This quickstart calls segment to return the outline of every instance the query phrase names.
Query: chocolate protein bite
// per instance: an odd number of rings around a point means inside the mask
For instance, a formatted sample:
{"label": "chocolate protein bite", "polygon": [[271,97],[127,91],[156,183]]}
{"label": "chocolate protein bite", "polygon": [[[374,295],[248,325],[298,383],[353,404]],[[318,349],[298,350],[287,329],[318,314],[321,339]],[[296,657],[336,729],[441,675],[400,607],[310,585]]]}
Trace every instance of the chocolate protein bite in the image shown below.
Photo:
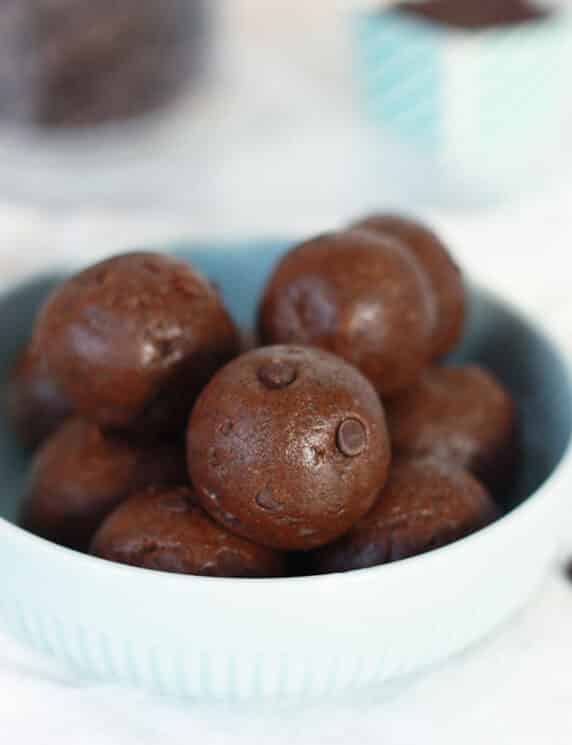
{"label": "chocolate protein bite", "polygon": [[218,294],[208,282],[188,264],[164,255],[152,253],[132,253],[115,257],[95,265],[70,278],[56,289],[44,307],[37,324],[36,338],[56,381],[79,414],[107,430],[124,430],[150,436],[182,432],[196,396],[217,369],[239,352],[238,333]]}
{"label": "chocolate protein bite", "polygon": [[197,74],[203,53],[204,3],[198,0],[62,0],[3,0],[0,4],[0,116],[9,120],[51,127],[91,126],[131,118],[161,107],[170,101]]}
{"label": "chocolate protein bite", "polygon": [[415,220],[396,215],[379,213],[370,216],[356,223],[353,228],[371,231],[378,235],[388,235],[398,239],[411,251],[427,275],[433,291],[436,302],[436,325],[433,338],[433,358],[438,359],[443,357],[453,350],[460,340],[463,332],[466,310],[465,290],[460,270],[445,246],[433,231]]}
{"label": "chocolate protein bite", "polygon": [[374,389],[359,371],[333,355],[317,349],[286,346],[258,348],[241,356],[222,369],[205,388],[193,409],[188,432],[188,461],[191,479],[201,504],[219,522],[233,532],[263,545],[282,550],[306,550],[326,543],[340,536],[371,508],[386,478],[390,459],[390,449],[383,408]]}
{"label": "chocolate protein bite", "polygon": [[32,344],[28,344],[19,354],[11,371],[5,393],[5,408],[12,427],[22,444],[28,448],[35,448],[56,430],[72,414],[72,407],[49,373],[43,356],[39,354]]}
{"label": "chocolate protein bite", "polygon": [[510,394],[491,373],[476,365],[466,367],[432,368],[426,371],[418,384],[387,403],[388,422],[393,446],[398,453],[413,455],[431,455],[466,468],[493,491],[504,486],[512,477],[518,451],[518,425],[516,407]]}
{"label": "chocolate protein bite", "polygon": [[254,578],[284,575],[285,561],[282,554],[252,543],[229,532],[210,518],[198,504],[191,488],[167,489],[154,488],[132,496],[107,518],[94,537],[90,553],[103,559],[159,571],[205,576]]}
{"label": "chocolate protein bite", "polygon": [[550,16],[550,10],[524,0],[428,0],[424,2],[402,3],[397,6],[397,11],[402,13],[448,26],[466,29],[483,29],[500,26],[516,25],[544,19]]}
{"label": "chocolate protein bite", "polygon": [[338,541],[308,554],[306,561],[307,569],[314,573],[342,572],[364,568],[408,558],[454,542],[486,526],[499,516],[498,510],[485,488],[465,470],[435,458],[397,460],[392,466],[389,480],[372,510],[352,527],[350,531]]}
{"label": "chocolate protein bite", "polygon": [[258,324],[261,340],[267,344],[296,344],[320,347],[337,355],[358,367],[383,396],[393,395],[414,383],[433,355],[432,338],[435,325],[435,300],[428,279],[406,247],[394,239],[362,230],[323,235],[293,248],[278,264],[267,285],[259,309]]}
{"label": "chocolate protein bite", "polygon": [[153,484],[180,486],[188,483],[183,447],[172,445],[135,444],[118,437],[104,437],[96,426],[74,417],[65,423],[39,450],[34,462],[23,504],[21,518],[22,526],[40,536],[66,546],[80,550],[86,550],[95,531],[107,515],[131,493]]}

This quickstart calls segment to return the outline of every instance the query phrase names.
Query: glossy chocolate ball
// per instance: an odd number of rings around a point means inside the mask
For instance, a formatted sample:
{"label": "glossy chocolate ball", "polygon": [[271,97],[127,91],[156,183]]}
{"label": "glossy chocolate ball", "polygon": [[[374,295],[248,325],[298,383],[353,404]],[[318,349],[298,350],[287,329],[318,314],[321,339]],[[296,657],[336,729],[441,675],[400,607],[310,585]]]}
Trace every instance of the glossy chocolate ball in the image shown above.
{"label": "glossy chocolate ball", "polygon": [[506,483],[512,474],[518,449],[518,424],[515,404],[510,394],[492,374],[480,367],[474,365],[465,367],[435,368],[427,370],[418,384],[387,404],[388,421],[393,445],[397,452],[412,455],[432,455],[466,468],[493,491]]}
{"label": "glossy chocolate ball", "polygon": [[282,554],[252,543],[229,532],[210,518],[198,504],[190,488],[174,489],[151,489],[132,496],[107,518],[93,540],[91,552],[98,557],[112,561],[161,571],[185,574],[224,577],[274,577],[284,575],[285,561]]}
{"label": "glossy chocolate ball", "polygon": [[332,355],[317,349],[283,346],[258,348],[233,361],[217,374],[199,397],[192,414],[188,432],[188,460],[191,478],[201,503],[214,518],[230,530],[263,545],[285,550],[304,550],[327,543],[344,533],[372,506],[388,472],[390,449],[383,408],[374,389],[358,370]]}
{"label": "glossy chocolate ball", "polygon": [[72,407],[49,373],[44,357],[30,344],[24,348],[18,357],[10,375],[5,393],[6,412],[13,429],[24,446],[30,448],[35,448],[58,429],[61,425],[72,413]]}
{"label": "glossy chocolate ball", "polygon": [[434,458],[399,460],[391,468],[389,480],[373,509],[339,540],[307,555],[307,565],[313,573],[341,572],[369,567],[411,557],[454,542],[486,526],[498,516],[498,510],[485,488],[465,470]]}
{"label": "glossy chocolate ball", "polygon": [[427,278],[407,249],[394,239],[357,230],[321,236],[294,248],[279,263],[268,283],[259,310],[259,329],[261,338],[266,344],[286,343],[320,347],[334,353],[358,367],[383,396],[392,395],[414,383],[432,356],[432,337],[435,321],[435,301]]}
{"label": "glossy chocolate ball", "polygon": [[70,419],[39,450],[35,459],[23,505],[21,520],[23,527],[44,538],[78,550],[86,550],[95,531],[107,515],[130,494],[147,486],[157,484],[177,486],[188,483],[183,447],[173,445],[137,444],[118,437],[106,437],[93,425],[79,419]]}
{"label": "glossy chocolate ball", "polygon": [[367,230],[381,236],[388,235],[400,240],[412,253],[428,276],[436,301],[437,317],[433,340],[433,358],[441,358],[453,350],[462,337],[466,313],[466,304],[464,284],[460,270],[445,246],[433,231],[420,223],[411,219],[391,214],[375,214],[355,224],[354,228]]}
{"label": "glossy chocolate ball", "polygon": [[134,253],[115,257],[87,269],[64,282],[51,296],[40,315],[36,337],[55,379],[81,416],[91,420],[107,430],[127,430],[148,435],[182,431],[195,398],[214,372],[238,352],[239,342],[238,333],[214,288],[188,264],[167,256],[150,253]]}

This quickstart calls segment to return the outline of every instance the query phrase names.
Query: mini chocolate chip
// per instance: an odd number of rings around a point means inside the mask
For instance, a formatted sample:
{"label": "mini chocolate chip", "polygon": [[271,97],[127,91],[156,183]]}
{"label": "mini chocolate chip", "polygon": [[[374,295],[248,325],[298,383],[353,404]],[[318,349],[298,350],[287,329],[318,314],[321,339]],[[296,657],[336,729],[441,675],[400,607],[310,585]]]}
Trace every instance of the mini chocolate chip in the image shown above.
{"label": "mini chocolate chip", "polygon": [[365,427],[359,420],[350,418],[343,421],[339,426],[337,432],[337,447],[343,454],[349,457],[355,457],[363,452],[367,443],[367,436]]}
{"label": "mini chocolate chip", "polygon": [[257,494],[256,498],[256,502],[261,508],[272,511],[281,509],[281,504],[274,499],[272,489],[270,486],[266,486]]}
{"label": "mini chocolate chip", "polygon": [[261,366],[258,370],[257,375],[260,382],[266,387],[270,389],[281,389],[286,387],[293,383],[297,376],[297,370],[295,365],[291,362],[287,360],[273,360]]}

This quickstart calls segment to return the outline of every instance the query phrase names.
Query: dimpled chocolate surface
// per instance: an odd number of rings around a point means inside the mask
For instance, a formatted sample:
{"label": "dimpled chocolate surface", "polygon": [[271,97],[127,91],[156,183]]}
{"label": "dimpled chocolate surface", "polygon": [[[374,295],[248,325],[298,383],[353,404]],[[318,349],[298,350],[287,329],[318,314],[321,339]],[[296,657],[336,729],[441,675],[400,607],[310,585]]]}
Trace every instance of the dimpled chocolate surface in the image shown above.
{"label": "dimpled chocolate surface", "polygon": [[409,454],[431,454],[464,467],[494,491],[510,479],[518,449],[518,428],[516,408],[511,396],[491,373],[477,366],[452,368],[433,368],[426,371],[418,384],[387,404],[388,421],[393,445],[397,452]]}
{"label": "dimpled chocolate surface", "polygon": [[398,6],[399,11],[450,26],[469,29],[475,29],[524,23],[549,17],[549,11],[523,0],[429,0],[425,2],[413,3],[403,3]]}
{"label": "dimpled chocolate surface", "polygon": [[36,337],[58,384],[73,403],[78,413],[107,430],[129,430],[147,434],[182,431],[195,398],[214,372],[238,352],[238,334],[217,293],[206,280],[189,265],[164,255],[149,253],[135,253],[118,256],[91,267],[63,283],[48,300],[39,318]]}
{"label": "dimpled chocolate surface", "polygon": [[70,419],[39,450],[35,460],[23,504],[21,520],[23,526],[36,534],[60,544],[85,551],[95,531],[107,515],[126,497],[135,491],[153,484],[179,485],[188,483],[183,447],[171,445],[134,444],[118,437],[104,437],[96,426],[79,419]]}
{"label": "dimpled chocolate surface", "polygon": [[406,248],[390,237],[382,237],[362,231],[348,231],[341,233],[324,235],[295,247],[279,263],[268,283],[259,310],[259,328],[261,339],[268,344],[298,344],[320,347],[336,354],[359,368],[382,395],[391,395],[411,385],[431,358],[432,335],[435,321],[435,303],[428,280]]}
{"label": "dimpled chocolate surface", "polygon": [[427,275],[435,295],[437,316],[433,342],[434,358],[440,358],[451,352],[460,340],[463,332],[466,310],[465,290],[460,270],[444,245],[432,231],[420,223],[408,218],[390,214],[375,214],[355,224],[355,228],[369,230],[377,234],[393,236],[401,241],[412,252]]}
{"label": "dimpled chocolate surface", "polygon": [[374,389],[356,369],[330,354],[316,349],[282,346],[257,349],[238,358],[218,373],[201,394],[193,411],[188,432],[188,460],[191,477],[201,503],[213,517],[234,532],[264,545],[285,550],[305,550],[328,542],[347,531],[355,521],[371,508],[387,476],[390,450],[383,409]]}
{"label": "dimpled chocolate surface", "polygon": [[234,535],[212,520],[197,503],[192,490],[188,488],[171,489],[151,489],[133,496],[121,505],[103,524],[93,540],[91,552],[98,557],[121,563],[168,572],[196,575],[227,577],[276,577],[284,574],[285,564],[283,555]]}
{"label": "dimpled chocolate surface", "polygon": [[5,393],[5,402],[6,412],[13,428],[23,445],[29,448],[35,448],[56,430],[72,414],[72,408],[67,399],[55,383],[47,368],[44,357],[30,344],[20,353],[12,370]]}
{"label": "dimpled chocolate surface", "polygon": [[306,558],[308,568],[315,573],[341,572],[369,567],[411,557],[448,544],[470,534],[492,522],[499,513],[486,489],[463,468],[431,458],[396,461],[391,468],[389,480],[372,510],[338,541],[309,554]]}

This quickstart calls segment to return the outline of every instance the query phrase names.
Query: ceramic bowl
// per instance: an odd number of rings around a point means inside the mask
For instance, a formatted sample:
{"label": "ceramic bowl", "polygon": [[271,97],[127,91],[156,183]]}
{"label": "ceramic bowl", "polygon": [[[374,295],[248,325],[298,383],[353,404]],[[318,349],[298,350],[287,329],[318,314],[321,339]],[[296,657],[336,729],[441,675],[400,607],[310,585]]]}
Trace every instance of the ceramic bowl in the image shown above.
{"label": "ceramic bowl", "polygon": [[[517,397],[524,430],[524,460],[510,494],[504,495],[509,512],[495,524],[453,545],[393,564],[339,575],[265,580],[216,579],[166,574],[109,563],[54,545],[21,530],[15,523],[27,462],[4,421],[0,418],[0,564],[3,568],[0,619],[3,627],[18,639],[73,666],[86,677],[141,687],[169,695],[219,699],[326,695],[372,684],[385,684],[441,661],[482,639],[524,605],[543,578],[555,554],[558,528],[572,481],[572,384],[568,364],[541,328],[489,293],[477,290],[472,293],[470,321],[458,359],[475,360],[491,367]],[[282,241],[220,246],[193,246],[181,252],[218,283],[233,313],[242,324],[251,323],[258,295],[270,267],[286,246]],[[14,352],[30,332],[35,312],[53,280],[44,277],[5,294],[0,302],[0,381],[4,381]]]}

